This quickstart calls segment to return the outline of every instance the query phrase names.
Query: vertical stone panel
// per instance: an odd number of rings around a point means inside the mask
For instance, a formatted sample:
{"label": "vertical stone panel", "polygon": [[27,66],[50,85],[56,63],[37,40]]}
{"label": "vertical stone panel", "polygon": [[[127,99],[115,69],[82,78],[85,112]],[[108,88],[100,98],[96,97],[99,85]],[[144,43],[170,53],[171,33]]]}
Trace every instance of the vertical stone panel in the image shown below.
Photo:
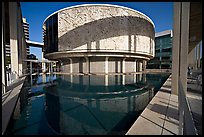
{"label": "vertical stone panel", "polygon": [[134,60],[129,59],[127,60],[126,58],[125,64],[125,68],[126,72],[134,72],[134,66],[135,68]]}
{"label": "vertical stone panel", "polygon": [[105,60],[104,62],[105,58],[106,57],[96,57],[98,58],[94,57],[90,57],[90,73],[105,73]]}

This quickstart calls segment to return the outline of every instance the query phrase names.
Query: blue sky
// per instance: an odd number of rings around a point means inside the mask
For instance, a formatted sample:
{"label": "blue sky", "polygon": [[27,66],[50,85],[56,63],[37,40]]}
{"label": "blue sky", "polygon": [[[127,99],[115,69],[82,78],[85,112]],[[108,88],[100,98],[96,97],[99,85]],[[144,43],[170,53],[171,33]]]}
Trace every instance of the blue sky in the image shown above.
{"label": "blue sky", "polygon": [[[30,34],[30,40],[33,41],[39,42],[43,42],[42,37],[42,25],[45,18],[54,12],[63,8],[76,5],[85,4],[92,4],[92,3],[96,4],[101,4],[101,3],[118,5],[128,7],[134,9],[143,13],[146,15],[154,22],[155,26],[155,32],[158,32],[170,29],[174,28],[173,27],[173,2],[20,2],[22,11],[22,15],[26,18],[30,28],[29,32]],[[36,55],[38,59],[42,60],[41,59],[41,48],[37,48],[31,47],[30,52]]]}

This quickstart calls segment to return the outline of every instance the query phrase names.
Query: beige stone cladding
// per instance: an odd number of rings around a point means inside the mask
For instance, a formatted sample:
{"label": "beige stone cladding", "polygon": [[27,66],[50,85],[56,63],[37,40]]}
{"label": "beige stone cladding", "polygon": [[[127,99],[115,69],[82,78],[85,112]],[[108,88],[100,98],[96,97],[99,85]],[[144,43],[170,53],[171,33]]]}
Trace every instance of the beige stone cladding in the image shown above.
{"label": "beige stone cladding", "polygon": [[140,13],[133,10],[128,9],[115,6],[105,5],[89,5],[85,6],[81,6],[70,8],[65,9],[58,12],[58,37],[59,51],[74,50],[91,49],[91,51],[96,51],[103,50],[108,51],[110,50],[126,52],[147,54],[153,56],[154,44],[154,27],[150,19],[146,16]]}
{"label": "beige stone cladding", "polygon": [[[56,41],[51,30],[47,31],[50,39],[48,39],[47,51],[45,57],[49,59],[61,60],[63,62],[62,71],[68,73],[91,73],[95,74],[99,73],[103,74],[112,73],[120,73],[139,72],[145,70],[145,62],[154,57],[155,51],[154,36],[155,34],[153,21],[141,12],[128,8],[120,6],[105,4],[86,4],[62,9],[52,14],[45,20],[45,24],[50,24],[50,28],[57,26],[58,37]],[[48,23],[54,19],[50,17],[57,17],[57,25]],[[57,44],[52,45],[52,40]]]}

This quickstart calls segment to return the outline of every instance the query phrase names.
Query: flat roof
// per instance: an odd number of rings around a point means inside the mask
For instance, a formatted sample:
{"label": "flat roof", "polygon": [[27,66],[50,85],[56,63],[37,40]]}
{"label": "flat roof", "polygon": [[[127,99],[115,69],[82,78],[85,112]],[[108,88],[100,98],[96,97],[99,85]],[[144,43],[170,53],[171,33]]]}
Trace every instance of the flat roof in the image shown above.
{"label": "flat roof", "polygon": [[164,31],[163,31],[155,33],[155,37],[158,37],[168,35],[170,34],[172,38],[173,35],[172,30],[166,30]]}

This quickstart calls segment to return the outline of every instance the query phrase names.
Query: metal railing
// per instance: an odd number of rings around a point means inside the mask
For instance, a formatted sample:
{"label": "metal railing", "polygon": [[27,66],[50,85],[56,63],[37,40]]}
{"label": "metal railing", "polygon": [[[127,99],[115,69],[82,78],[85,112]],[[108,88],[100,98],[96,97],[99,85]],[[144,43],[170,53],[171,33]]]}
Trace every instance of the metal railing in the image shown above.
{"label": "metal railing", "polygon": [[178,92],[179,96],[178,95],[179,103],[178,101],[179,105],[179,135],[198,135],[197,130],[196,130],[192,115],[190,107],[185,93],[184,94],[184,89],[182,85],[180,78],[179,81],[179,94]]}

